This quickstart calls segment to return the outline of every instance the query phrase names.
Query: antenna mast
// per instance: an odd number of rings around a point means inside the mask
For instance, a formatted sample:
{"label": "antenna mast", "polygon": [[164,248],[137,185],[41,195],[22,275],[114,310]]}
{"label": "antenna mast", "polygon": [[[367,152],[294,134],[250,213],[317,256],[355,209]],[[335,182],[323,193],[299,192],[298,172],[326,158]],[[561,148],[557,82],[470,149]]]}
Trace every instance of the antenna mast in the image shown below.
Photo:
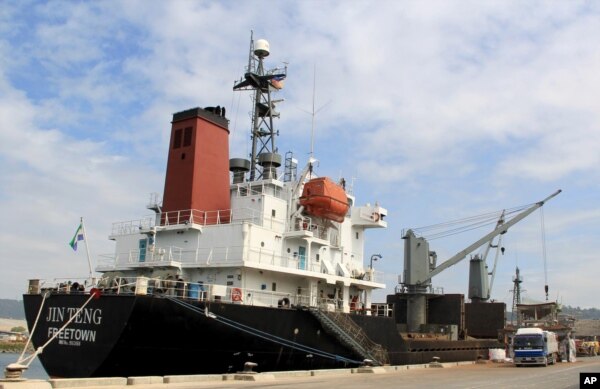
{"label": "antenna mast", "polygon": [[252,128],[251,132],[252,148],[250,159],[250,180],[277,178],[276,168],[281,166],[281,155],[277,153],[275,142],[276,133],[272,118],[279,117],[279,113],[275,111],[275,104],[284,100],[272,100],[272,93],[282,88],[287,72],[287,66],[282,69],[277,68],[266,71],[264,67],[264,60],[270,53],[269,43],[263,39],[254,40],[252,31],[251,33],[250,48],[248,64],[244,77],[233,86],[234,91],[250,90],[254,92],[253,97]]}
{"label": "antenna mast", "polygon": [[312,110],[310,112],[300,108],[300,110],[306,113],[311,115],[311,138],[310,151],[309,155],[311,158],[314,157],[314,140],[315,120],[315,115],[332,102],[330,100],[319,108],[320,109],[315,110],[316,96],[316,64],[314,65],[313,82]]}
{"label": "antenna mast", "polygon": [[314,65],[313,78],[313,86],[312,107],[311,128],[311,141],[310,156],[312,159],[314,152],[314,134],[315,110],[315,106],[316,84],[316,64]]}
{"label": "antenna mast", "polygon": [[[521,289],[520,284],[524,281],[520,275],[520,271],[518,267],[516,267],[516,274],[513,278],[514,289],[512,290],[513,294],[513,299],[511,315],[511,323],[515,323],[515,317],[517,309],[517,305],[521,303]],[[518,326],[520,326],[520,318],[517,313],[516,321]]]}

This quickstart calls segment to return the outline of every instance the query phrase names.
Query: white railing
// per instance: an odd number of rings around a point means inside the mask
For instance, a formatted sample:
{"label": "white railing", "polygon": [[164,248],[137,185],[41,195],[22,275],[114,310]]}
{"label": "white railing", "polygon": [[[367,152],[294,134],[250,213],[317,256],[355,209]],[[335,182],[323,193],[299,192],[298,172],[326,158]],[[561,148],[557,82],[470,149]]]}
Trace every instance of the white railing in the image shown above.
{"label": "white railing", "polygon": [[71,293],[83,293],[90,288],[96,285],[97,278],[81,277],[70,277],[66,278],[55,278],[51,280],[43,280],[39,279],[33,280],[29,280],[28,294],[36,294],[43,293],[47,291],[51,291],[70,294]]}
{"label": "white railing", "polygon": [[308,297],[295,294],[252,289],[247,289],[231,286],[187,282],[181,279],[168,279],[137,277],[116,277],[112,279],[107,278],[99,280],[97,287],[102,293],[109,294],[163,295],[190,300],[233,303],[251,305],[276,307],[288,307],[299,305],[304,301],[309,301]]}
{"label": "white railing", "polygon": [[135,234],[139,233],[140,229],[146,229],[154,227],[155,223],[154,217],[150,216],[141,219],[122,222],[113,223],[112,228],[111,235],[115,236],[122,235]]}
{"label": "white railing", "polygon": [[[220,302],[268,307],[289,308],[300,306],[309,306],[331,311],[344,311],[344,305],[348,306],[350,312],[358,314],[366,314],[369,309],[363,309],[361,303],[354,300],[345,302],[341,299],[320,295],[311,295],[307,289],[298,289],[297,293],[279,292],[213,284],[187,282],[182,279],[167,278],[129,277],[104,277],[98,280],[81,278],[76,279],[29,280],[28,294],[37,294],[49,292],[64,294],[89,294],[94,288],[102,295],[146,295],[163,296],[191,301],[210,302]],[[391,315],[392,306],[387,304],[377,304],[381,306],[374,314],[383,315]]]}
{"label": "white railing", "polygon": [[307,270],[321,273],[321,266],[320,262],[311,261],[305,256],[303,257],[298,254],[288,254],[282,255],[275,251],[259,247],[252,247],[248,249],[248,253],[246,257],[246,261],[251,262],[279,267],[303,270]]}
{"label": "white railing", "polygon": [[241,262],[243,255],[243,246],[229,246],[226,247],[199,248],[193,251],[186,252],[182,263],[188,264],[192,263],[198,265],[223,264],[237,262]]}
{"label": "white railing", "polygon": [[232,209],[225,210],[207,211],[194,210],[190,209],[191,210],[183,210],[164,212],[160,215],[160,225],[168,226],[172,225],[193,224],[202,225],[202,226],[229,223],[232,218]]}
{"label": "white railing", "polygon": [[138,248],[127,252],[114,254],[101,254],[98,263],[98,267],[103,268],[114,268],[120,265],[130,265],[134,264],[139,265],[158,265],[166,263],[181,263],[184,257],[185,251],[181,248],[174,246],[164,248],[160,247],[150,248],[146,249],[144,254],[140,256],[141,252]]}
{"label": "white railing", "polygon": [[313,236],[319,239],[329,241],[330,244],[335,247],[339,246],[340,241],[339,234],[336,230],[314,223],[310,217],[304,217],[298,218],[292,223],[291,222],[288,230],[292,232],[303,231],[308,231],[312,232]]}
{"label": "white railing", "polygon": [[290,225],[290,231],[309,231],[313,233],[313,236],[323,240],[327,240],[328,234],[328,229],[320,225],[313,223],[311,218],[307,217],[302,218],[296,218],[295,222]]}
{"label": "white railing", "polygon": [[384,283],[385,276],[385,272],[377,271],[373,270],[372,272],[366,272],[364,277],[363,279],[367,281],[377,282],[382,283]]}
{"label": "white railing", "polygon": [[[432,294],[440,295],[444,294],[444,290],[443,287],[435,287],[431,285],[430,284],[427,288],[427,293]],[[396,285],[395,292],[397,294],[409,293],[407,286],[403,284]]]}
{"label": "white railing", "polygon": [[[305,256],[304,258],[297,254],[282,254],[278,252],[260,247],[248,247],[244,253],[244,246],[235,246],[204,248],[199,248],[195,250],[187,250],[174,246],[167,247],[157,247],[152,250],[147,248],[143,261],[140,260],[140,250],[136,249],[121,253],[100,255],[97,268],[103,271],[110,269],[115,269],[121,266],[129,267],[158,266],[162,265],[191,267],[198,266],[221,265],[226,264],[241,265],[244,261],[288,269],[304,270],[332,275],[336,275],[336,268],[332,263],[331,269],[323,265],[324,258],[320,261],[312,260]],[[353,278],[361,280],[384,283],[384,272],[372,271],[365,269],[361,271],[349,271]]]}
{"label": "white railing", "polygon": [[[240,208],[238,209],[219,210],[213,211],[187,210],[182,210],[166,212],[161,213],[158,218],[160,226],[171,226],[195,224],[203,226],[235,223],[248,222],[259,225],[263,225],[263,220],[272,219],[263,216],[260,211],[249,208]],[[142,230],[146,230],[157,226],[157,216],[148,216],[140,219],[113,223],[112,228],[111,235],[115,236],[131,234],[137,234]],[[274,220],[282,224],[283,220]]]}
{"label": "white railing", "polygon": [[258,184],[254,182],[248,182],[241,184],[237,184],[235,195],[238,197],[242,197],[257,196],[265,194],[273,196],[280,199],[287,199],[287,191],[284,189],[272,186],[273,185],[266,185],[263,183]]}
{"label": "white railing", "polygon": [[381,303],[372,303],[371,306],[371,312],[372,316],[379,316],[392,317],[393,315],[393,304]]}

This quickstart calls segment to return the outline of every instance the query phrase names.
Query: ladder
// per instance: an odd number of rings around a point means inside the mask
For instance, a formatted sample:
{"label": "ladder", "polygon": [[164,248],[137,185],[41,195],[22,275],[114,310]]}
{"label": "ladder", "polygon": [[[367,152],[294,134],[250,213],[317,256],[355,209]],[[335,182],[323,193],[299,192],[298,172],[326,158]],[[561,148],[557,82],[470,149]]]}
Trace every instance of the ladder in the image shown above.
{"label": "ladder", "polygon": [[348,315],[341,312],[326,312],[317,308],[311,308],[310,311],[319,321],[326,332],[336,337],[341,343],[349,348],[365,359],[372,360],[374,364],[379,365],[389,364],[387,351],[380,345],[370,340],[361,327],[356,324]]}

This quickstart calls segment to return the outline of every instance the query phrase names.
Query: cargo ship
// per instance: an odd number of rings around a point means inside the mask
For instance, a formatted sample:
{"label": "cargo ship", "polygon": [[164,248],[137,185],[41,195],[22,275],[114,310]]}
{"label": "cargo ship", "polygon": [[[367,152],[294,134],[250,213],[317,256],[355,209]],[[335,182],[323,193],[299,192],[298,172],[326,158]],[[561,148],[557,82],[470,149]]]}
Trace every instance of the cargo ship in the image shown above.
{"label": "cargo ship", "polygon": [[[147,217],[114,223],[109,238],[115,242],[115,252],[96,265],[97,278],[63,281],[32,279],[23,298],[31,340],[46,371],[53,378],[237,373],[250,361],[257,371],[303,370],[374,365],[428,363],[436,357],[443,362],[484,358],[490,348],[504,347],[498,340],[498,330],[504,327],[505,303],[485,302],[485,282],[479,282],[469,303],[462,294],[443,294],[430,283],[434,275],[506,231],[514,223],[544,204],[536,203],[512,219],[502,218],[494,230],[455,258],[438,266],[426,240],[410,230],[405,233],[404,274],[394,293],[379,303],[372,301],[373,291],[387,287],[376,268],[378,255],[364,255],[366,231],[387,228],[387,210],[377,203],[360,205],[345,181],[317,176],[317,160],[311,156],[302,168],[293,153],[278,154],[275,123],[279,116],[275,94],[281,92],[287,73],[287,68],[265,69],[265,62],[270,53],[268,41],[251,39],[248,64],[244,76],[234,84],[234,91],[249,91],[253,98],[250,158],[229,158],[229,123],[224,106],[196,107],[173,114],[163,197],[152,196]],[[482,274],[485,268],[480,261],[471,267]]]}

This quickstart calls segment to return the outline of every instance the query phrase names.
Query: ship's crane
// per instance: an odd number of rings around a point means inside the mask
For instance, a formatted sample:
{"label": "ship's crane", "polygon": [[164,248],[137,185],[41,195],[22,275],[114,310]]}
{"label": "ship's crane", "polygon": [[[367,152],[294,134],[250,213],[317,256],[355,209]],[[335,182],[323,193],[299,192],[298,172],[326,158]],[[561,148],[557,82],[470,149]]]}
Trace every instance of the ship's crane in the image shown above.
{"label": "ship's crane", "polygon": [[[486,243],[491,244],[494,238],[507,232],[509,228],[525,218],[561,192],[561,189],[557,191],[543,200],[536,203],[527,208],[508,221],[501,217],[495,229],[457,253],[441,264],[437,266],[437,254],[429,249],[429,242],[423,237],[418,237],[412,229],[408,230],[403,238],[405,242],[404,259],[404,271],[402,289],[410,296],[407,300],[407,322],[409,331],[416,332],[422,324],[426,324],[426,308],[427,292],[431,285],[431,278],[461,261],[469,254]],[[487,284],[487,271],[481,271],[486,279],[479,282],[482,286]]]}
{"label": "ship's crane", "polygon": [[[469,268],[469,283],[468,296],[471,301],[476,302],[481,302],[489,300],[495,277],[499,252],[504,253],[504,247],[502,247],[502,238],[503,234],[499,234],[496,244],[494,244],[494,237],[489,241],[485,248],[483,255],[475,255],[471,257]],[[496,248],[496,254],[494,259],[494,263],[492,271],[488,273],[487,260],[488,255],[492,248]],[[500,216],[496,224],[495,229],[499,228],[505,221],[506,211],[503,211]]]}

